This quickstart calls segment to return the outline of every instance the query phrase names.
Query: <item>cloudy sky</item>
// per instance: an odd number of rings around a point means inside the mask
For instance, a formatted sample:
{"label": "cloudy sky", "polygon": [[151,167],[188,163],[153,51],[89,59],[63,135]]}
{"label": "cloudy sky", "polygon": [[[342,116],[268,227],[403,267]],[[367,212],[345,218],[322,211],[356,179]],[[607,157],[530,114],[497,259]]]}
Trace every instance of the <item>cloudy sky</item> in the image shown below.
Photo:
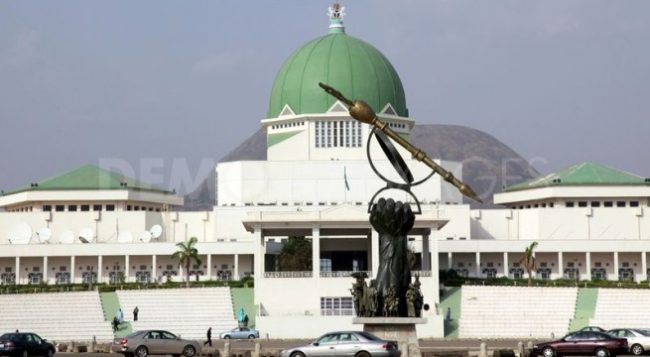
{"label": "cloudy sky", "polygon": [[[219,159],[257,129],[266,112],[272,80],[284,60],[300,45],[327,32],[326,10],[331,1],[301,0],[243,1],[41,1],[0,1],[0,188],[7,190],[89,163],[119,167],[147,180],[183,191],[191,191]],[[346,32],[372,43],[390,59],[404,82],[410,115],[420,123],[444,123],[475,127],[496,137],[533,162],[538,171],[545,173],[585,160],[595,161],[650,177],[650,161],[646,150],[650,129],[650,1],[557,0],[553,1],[375,0],[347,0]]]}

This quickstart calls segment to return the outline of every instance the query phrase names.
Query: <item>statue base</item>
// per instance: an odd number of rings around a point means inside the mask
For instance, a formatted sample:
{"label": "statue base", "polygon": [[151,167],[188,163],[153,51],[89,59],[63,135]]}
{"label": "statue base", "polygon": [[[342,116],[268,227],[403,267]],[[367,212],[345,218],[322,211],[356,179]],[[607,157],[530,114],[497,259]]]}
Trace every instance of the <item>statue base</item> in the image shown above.
{"label": "statue base", "polygon": [[401,317],[357,317],[353,319],[353,324],[363,324],[363,331],[371,333],[383,339],[388,340],[397,341],[401,351],[401,355],[405,357],[421,357],[417,335],[416,324],[423,324],[427,322],[427,318]]}

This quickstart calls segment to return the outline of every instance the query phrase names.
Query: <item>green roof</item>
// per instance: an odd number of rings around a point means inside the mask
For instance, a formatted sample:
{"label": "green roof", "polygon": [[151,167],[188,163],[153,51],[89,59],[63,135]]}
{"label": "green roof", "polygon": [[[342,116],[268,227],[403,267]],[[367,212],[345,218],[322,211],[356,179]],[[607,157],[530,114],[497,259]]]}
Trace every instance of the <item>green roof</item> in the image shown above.
{"label": "green roof", "polygon": [[591,186],[614,185],[650,185],[646,178],[622,171],[611,168],[601,164],[590,162],[584,162],[579,164],[569,167],[558,172],[549,174],[545,176],[520,183],[506,188],[503,192],[508,192],[521,190],[555,186]]}
{"label": "green roof", "polygon": [[397,72],[385,56],[373,46],[359,39],[348,35],[341,29],[332,29],[329,34],[312,40],[292,54],[283,65],[277,75],[273,84],[267,118],[278,117],[285,105],[289,105],[295,114],[326,113],[336,100],[317,85],[320,81],[333,87],[350,99],[359,99],[368,103],[376,112],[380,112],[389,102],[399,116],[408,117],[408,113],[403,86]]}
{"label": "green roof", "polygon": [[12,191],[4,194],[10,194],[28,191],[67,190],[134,190],[149,191],[167,194],[173,193],[173,192],[137,180],[118,173],[102,169],[94,165],[85,165],[76,169],[57,176],[46,179]]}

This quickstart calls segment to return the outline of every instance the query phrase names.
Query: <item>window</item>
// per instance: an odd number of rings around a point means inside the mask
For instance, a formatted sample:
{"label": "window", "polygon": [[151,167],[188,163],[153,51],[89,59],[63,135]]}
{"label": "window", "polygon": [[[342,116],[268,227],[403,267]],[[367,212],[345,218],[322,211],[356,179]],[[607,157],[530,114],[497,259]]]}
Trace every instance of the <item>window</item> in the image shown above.
{"label": "window", "polygon": [[315,123],[314,138],[314,145],[316,148],[335,147],[361,147],[361,123],[356,121],[347,120],[345,121],[318,121]]}
{"label": "window", "polygon": [[48,212],[52,210],[52,206],[50,205],[44,205],[42,209],[44,209],[42,210]]}
{"label": "window", "polygon": [[565,206],[568,207],[574,207],[574,202],[570,201],[569,201],[567,202],[566,202]]}
{"label": "window", "polygon": [[127,211],[131,211],[132,210],[132,206],[131,205],[127,205]]}
{"label": "window", "polygon": [[109,205],[106,205],[106,211],[114,211],[115,209],[115,205],[111,204],[107,204]]}
{"label": "window", "polygon": [[598,201],[592,201],[591,203],[591,207],[600,207],[600,202]]}
{"label": "window", "polygon": [[321,297],[321,315],[326,316],[346,316],[353,315],[354,311],[352,297]]}
{"label": "window", "polygon": [[76,212],[77,210],[77,205],[69,205],[68,207],[68,211],[72,212]]}
{"label": "window", "polygon": [[611,201],[605,201],[603,205],[605,206],[603,207],[613,207],[613,202]]}
{"label": "window", "polygon": [[587,202],[585,201],[579,201],[578,204],[579,207],[587,207]]}
{"label": "window", "polygon": [[102,209],[102,205],[93,205],[93,211],[101,211]]}
{"label": "window", "polygon": [[630,207],[639,207],[639,202],[637,201],[630,201]]}
{"label": "window", "polygon": [[90,206],[88,205],[81,205],[80,208],[81,211],[88,211],[90,210]]}
{"label": "window", "polygon": [[619,207],[626,207],[626,202],[624,201],[617,201],[616,206]]}
{"label": "window", "polygon": [[320,259],[320,271],[325,272],[331,272],[332,270],[332,260],[330,259]]}
{"label": "window", "polygon": [[59,212],[63,212],[65,209],[66,208],[62,205],[56,205],[55,208],[56,211]]}

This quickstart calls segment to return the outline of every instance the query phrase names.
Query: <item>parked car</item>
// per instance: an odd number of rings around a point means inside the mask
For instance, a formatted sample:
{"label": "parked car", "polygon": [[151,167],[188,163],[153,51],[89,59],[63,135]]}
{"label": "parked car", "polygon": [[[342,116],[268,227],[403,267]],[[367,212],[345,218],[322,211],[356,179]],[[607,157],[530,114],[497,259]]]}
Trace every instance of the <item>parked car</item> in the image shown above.
{"label": "parked car", "polygon": [[250,339],[259,338],[259,331],[252,328],[246,328],[248,327],[240,328],[238,327],[233,329],[219,334],[219,337],[223,339]]}
{"label": "parked car", "polygon": [[342,356],[368,357],[372,356],[393,357],[397,357],[401,354],[395,341],[386,341],[378,337],[366,332],[354,331],[344,331],[340,332],[333,332],[323,335],[311,344],[283,350],[280,357],[299,357],[322,356],[329,356],[333,355]]}
{"label": "parked car", "polygon": [[175,357],[183,356],[188,357],[195,357],[202,350],[197,341],[182,339],[167,331],[161,330],[141,330],[133,333],[123,338],[116,338],[113,343],[112,351],[123,354],[126,357],[145,357],[149,355],[171,355]]}
{"label": "parked car", "polygon": [[614,337],[606,333],[591,331],[579,331],[570,333],[561,339],[549,342],[541,343],[534,345],[532,353],[538,355],[545,357],[554,357],[560,355],[583,355],[581,356],[593,355],[600,357],[614,356],[623,353],[627,353],[628,347],[628,341],[624,338]]}
{"label": "parked car", "polygon": [[606,330],[600,327],[596,326],[587,326],[577,331],[586,331],[603,332],[603,333],[607,332]]}
{"label": "parked car", "polygon": [[628,342],[629,350],[632,354],[638,356],[644,354],[644,352],[650,349],[650,333],[648,330],[640,329],[614,329],[607,332],[607,333],[613,336],[622,338],[626,338]]}
{"label": "parked car", "polygon": [[45,356],[52,357],[55,353],[55,349],[53,345],[34,333],[4,333],[0,338],[0,355],[20,357],[37,356]]}

